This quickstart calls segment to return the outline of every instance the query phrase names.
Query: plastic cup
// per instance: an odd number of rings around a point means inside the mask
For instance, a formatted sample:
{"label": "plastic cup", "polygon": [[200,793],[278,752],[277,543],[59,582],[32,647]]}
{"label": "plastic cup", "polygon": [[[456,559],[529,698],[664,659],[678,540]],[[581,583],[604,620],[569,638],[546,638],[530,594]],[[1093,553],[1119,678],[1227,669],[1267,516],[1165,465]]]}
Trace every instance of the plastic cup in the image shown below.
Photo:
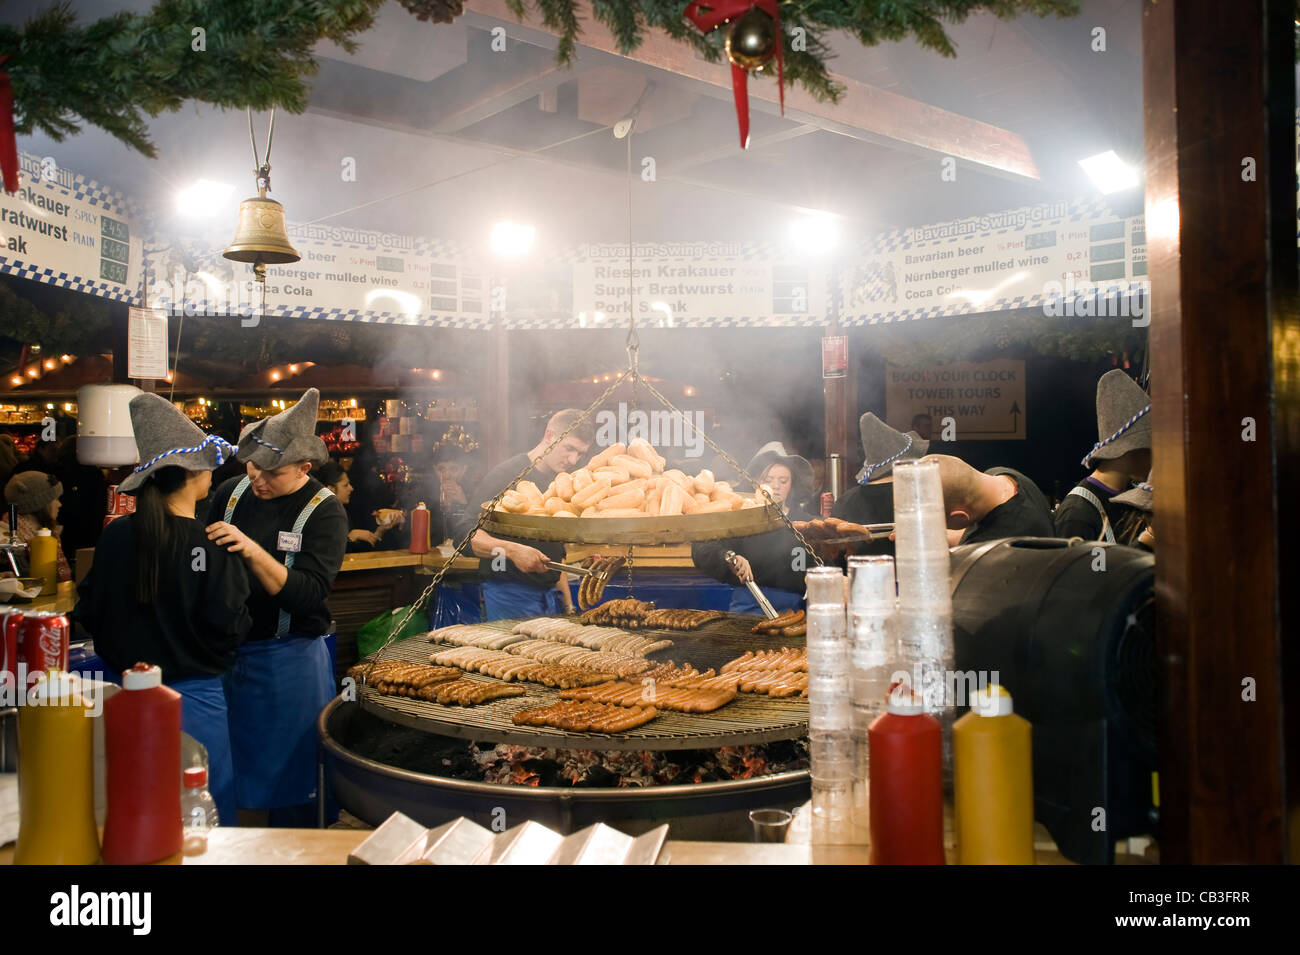
{"label": "plastic cup", "polygon": [[753,840],[757,843],[784,843],[793,818],[792,812],[779,809],[760,809],[750,811],[749,816],[753,830]]}

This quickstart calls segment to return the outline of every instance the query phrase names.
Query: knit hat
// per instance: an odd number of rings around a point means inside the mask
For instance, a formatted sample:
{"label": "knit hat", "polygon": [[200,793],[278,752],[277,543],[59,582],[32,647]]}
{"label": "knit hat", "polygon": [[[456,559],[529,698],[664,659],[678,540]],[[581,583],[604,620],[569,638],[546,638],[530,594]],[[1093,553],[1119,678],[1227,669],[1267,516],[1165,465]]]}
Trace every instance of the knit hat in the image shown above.
{"label": "knit hat", "polygon": [[1112,502],[1126,505],[1148,513],[1153,512],[1153,487],[1150,474],[1145,482],[1139,482],[1130,489],[1112,498]]}
{"label": "knit hat", "polygon": [[16,507],[19,514],[29,514],[38,512],[51,502],[62,495],[64,489],[55,475],[37,470],[30,470],[15,475],[5,484],[4,495],[7,503]]}
{"label": "knit hat", "polygon": [[246,425],[239,435],[237,456],[240,461],[251,463],[262,470],[272,470],[283,465],[307,461],[316,464],[322,464],[330,458],[323,442],[315,433],[320,391],[310,387],[298,402],[278,414]]}
{"label": "knit hat", "polygon": [[761,482],[762,475],[772,464],[781,464],[790,469],[793,484],[805,494],[810,493],[813,489],[815,479],[811,464],[801,456],[788,454],[780,442],[773,441],[766,444],[757,452],[746,467],[746,472]]}
{"label": "knit hat", "polygon": [[189,471],[209,471],[221,466],[234,451],[234,447],[217,435],[207,435],[169,401],[157,394],[143,393],[132,398],[129,404],[130,417],[141,464],[118,485],[118,492],[130,494],[138,492],[152,473],[161,468],[173,466]]}
{"label": "knit hat", "polygon": [[902,433],[892,428],[871,412],[861,415],[859,423],[860,433],[865,462],[855,477],[861,484],[890,475],[896,461],[924,457],[928,452],[930,443],[914,431]]}
{"label": "knit hat", "polygon": [[1146,392],[1121,369],[1115,369],[1102,376],[1098,383],[1096,399],[1099,441],[1082,460],[1083,467],[1093,467],[1096,462],[1116,459],[1131,450],[1150,449],[1152,441],[1150,421],[1147,416],[1151,409],[1150,399]]}

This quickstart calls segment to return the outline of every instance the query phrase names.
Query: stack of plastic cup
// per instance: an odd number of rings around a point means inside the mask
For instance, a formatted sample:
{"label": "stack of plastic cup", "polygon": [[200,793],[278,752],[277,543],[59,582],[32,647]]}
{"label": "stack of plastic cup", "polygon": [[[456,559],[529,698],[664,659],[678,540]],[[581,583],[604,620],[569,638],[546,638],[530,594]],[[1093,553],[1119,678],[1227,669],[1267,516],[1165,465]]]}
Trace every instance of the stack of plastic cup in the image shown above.
{"label": "stack of plastic cup", "polygon": [[856,826],[864,829],[869,826],[869,755],[868,732],[871,722],[884,711],[892,674],[896,671],[897,653],[887,624],[895,612],[897,604],[894,559],[887,556],[856,556],[848,558],[850,587],[849,614],[851,657],[851,730],[855,751],[853,819]]}
{"label": "stack of plastic cup", "polygon": [[846,622],[843,574],[835,567],[816,567],[807,572],[807,648],[809,672],[809,725],[810,771],[812,782],[812,840],[819,843],[846,843],[852,841],[852,814],[855,755],[851,727],[851,657]]}
{"label": "stack of plastic cup", "polygon": [[951,784],[951,727],[956,709],[948,691],[954,666],[950,566],[939,461],[926,458],[895,463],[894,472],[895,561],[898,584],[898,610],[890,624],[897,641],[898,669],[908,672],[910,685],[922,696],[925,711],[938,719],[943,729],[945,783]]}

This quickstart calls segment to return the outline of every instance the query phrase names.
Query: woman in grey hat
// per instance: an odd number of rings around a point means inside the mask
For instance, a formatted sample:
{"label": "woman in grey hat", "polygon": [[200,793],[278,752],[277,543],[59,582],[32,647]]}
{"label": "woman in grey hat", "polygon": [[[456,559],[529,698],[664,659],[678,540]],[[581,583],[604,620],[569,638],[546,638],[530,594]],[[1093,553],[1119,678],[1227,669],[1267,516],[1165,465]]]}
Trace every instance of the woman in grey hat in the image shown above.
{"label": "woman in grey hat", "polygon": [[111,521],[98,540],[91,569],[79,586],[74,618],[93,635],[95,650],[118,674],[141,660],[162,668],[164,682],[182,695],[182,728],[208,749],[210,787],[223,825],[236,822],[235,788],[226,700],[221,678],[235,662],[237,648],[247,635],[252,620],[247,608],[250,583],[242,561],[208,541],[203,525],[195,518],[196,504],[207,496],[213,470],[234,453],[234,448],[217,436],[208,436],[163,397],[146,393],[132,398],[129,408],[141,464],[119,484],[119,491],[136,496],[136,512]]}
{"label": "woman in grey hat", "polygon": [[[29,470],[15,474],[4,486],[5,502],[17,510],[17,538],[26,544],[43,529],[49,530],[56,540],[59,581],[69,581],[74,578],[60,543],[57,517],[60,510],[63,487],[55,475],[39,470]],[[0,524],[0,531],[7,540],[10,535],[7,508],[6,513]]]}
{"label": "woman in grey hat", "polygon": [[209,539],[241,557],[250,575],[252,627],[226,683],[239,809],[257,813],[249,822],[277,825],[309,825],[310,803],[316,795],[316,717],[337,691],[328,649],[323,639],[333,624],[326,602],[345,553],[349,525],[342,504],[311,472],[328,461],[328,452],[315,431],[319,393],[314,387],[287,410],[245,426],[238,439],[237,457],[246,464],[247,476],[229,479],[213,494],[207,530]]}
{"label": "woman in grey hat", "polygon": [[[699,542],[692,546],[692,558],[698,569],[720,581],[734,586],[730,607],[732,613],[761,614],[762,610],[745,583],[754,580],[777,611],[796,609],[802,605],[805,591],[804,572],[811,556],[803,553],[793,532],[784,527],[764,534],[733,540]],[[745,470],[770,488],[774,502],[782,508],[791,521],[808,521],[813,516],[799,504],[811,492],[813,477],[812,465],[801,456],[788,454],[780,443],[772,442],[760,449]]]}
{"label": "woman in grey hat", "polygon": [[1118,495],[1150,471],[1152,435],[1149,416],[1151,405],[1147,393],[1121,369],[1114,369],[1101,377],[1097,385],[1096,402],[1099,440],[1084,458],[1082,464],[1093,469],[1089,475],[1077,483],[1057,506],[1052,515],[1057,537],[1117,542],[1115,529],[1129,510]]}

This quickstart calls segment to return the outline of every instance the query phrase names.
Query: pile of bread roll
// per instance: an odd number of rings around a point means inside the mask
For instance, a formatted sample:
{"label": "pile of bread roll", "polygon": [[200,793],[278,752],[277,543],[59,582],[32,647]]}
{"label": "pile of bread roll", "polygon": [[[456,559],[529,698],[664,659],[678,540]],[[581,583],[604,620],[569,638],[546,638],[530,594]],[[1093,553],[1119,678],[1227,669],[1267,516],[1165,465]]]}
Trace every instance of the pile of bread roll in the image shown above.
{"label": "pile of bread roll", "polygon": [[561,472],[544,491],[530,481],[523,481],[503,496],[498,510],[510,513],[567,518],[626,518],[665,517],[723,512],[761,506],[766,502],[760,497],[747,497],[735,492],[727,482],[716,481],[711,471],[704,469],[693,477],[677,469],[665,470],[667,462],[646,440],[638,438],[626,445],[617,443],[596,454],[585,466],[572,473]]}

